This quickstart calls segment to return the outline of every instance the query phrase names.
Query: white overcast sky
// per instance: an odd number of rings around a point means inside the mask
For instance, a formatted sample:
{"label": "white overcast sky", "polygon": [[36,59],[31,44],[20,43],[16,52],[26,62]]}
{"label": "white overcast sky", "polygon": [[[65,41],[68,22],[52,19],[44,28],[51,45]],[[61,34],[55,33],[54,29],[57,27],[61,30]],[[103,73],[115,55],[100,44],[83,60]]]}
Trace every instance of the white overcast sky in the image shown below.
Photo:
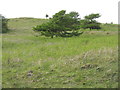
{"label": "white overcast sky", "polygon": [[25,17],[43,18],[44,18],[47,13],[50,17],[57,12],[61,10],[66,10],[67,12],[74,11],[79,12],[81,18],[82,18],[86,15],[93,13],[100,13],[102,15],[98,20],[99,22],[106,23],[114,22],[112,23],[118,23],[118,1],[120,1],[120,0],[1,0],[0,3],[0,14],[1,14],[8,18]]}

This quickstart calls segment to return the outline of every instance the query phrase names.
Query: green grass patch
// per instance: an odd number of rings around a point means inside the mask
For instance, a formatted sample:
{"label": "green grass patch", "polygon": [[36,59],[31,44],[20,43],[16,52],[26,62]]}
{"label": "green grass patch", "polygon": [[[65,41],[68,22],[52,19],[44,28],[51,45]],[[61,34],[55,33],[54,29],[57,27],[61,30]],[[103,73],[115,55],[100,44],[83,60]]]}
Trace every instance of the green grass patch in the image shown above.
{"label": "green grass patch", "polygon": [[28,18],[30,19],[22,18],[20,19],[10,19],[9,22],[9,26],[12,31],[8,33],[1,35],[3,36],[2,45],[2,55],[3,53],[2,60],[2,65],[3,73],[2,71],[3,78],[2,80],[3,88],[58,88],[114,88],[118,87],[118,39],[117,28],[110,25],[108,26],[112,28],[107,28],[105,25],[107,31],[102,30],[98,31],[85,31],[81,36],[77,37],[62,38],[62,37],[53,38],[53,39],[46,37],[38,37],[34,36],[35,33],[33,32],[31,28],[37,24],[41,24],[47,21],[47,20]]}

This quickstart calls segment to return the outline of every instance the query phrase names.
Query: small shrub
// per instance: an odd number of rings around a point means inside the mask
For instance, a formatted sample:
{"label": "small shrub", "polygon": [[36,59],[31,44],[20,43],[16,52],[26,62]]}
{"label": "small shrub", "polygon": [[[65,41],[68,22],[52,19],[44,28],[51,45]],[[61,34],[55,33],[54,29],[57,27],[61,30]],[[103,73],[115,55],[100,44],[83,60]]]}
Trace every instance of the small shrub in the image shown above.
{"label": "small shrub", "polygon": [[3,16],[0,15],[0,20],[2,28],[2,30],[0,30],[0,33],[5,33],[9,31],[7,24],[8,20],[9,19],[7,19]]}

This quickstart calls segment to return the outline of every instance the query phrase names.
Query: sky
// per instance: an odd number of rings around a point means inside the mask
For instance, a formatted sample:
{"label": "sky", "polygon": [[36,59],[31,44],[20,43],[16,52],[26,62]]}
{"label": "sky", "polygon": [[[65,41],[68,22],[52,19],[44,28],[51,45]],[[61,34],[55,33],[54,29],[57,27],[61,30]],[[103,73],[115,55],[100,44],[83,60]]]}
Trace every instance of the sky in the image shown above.
{"label": "sky", "polygon": [[81,19],[85,18],[83,17],[92,13],[98,13],[102,16],[96,20],[100,21],[98,22],[105,23],[110,23],[112,22],[116,24],[118,23],[118,3],[120,0],[1,0],[0,3],[0,14],[1,14],[7,18],[11,18],[28,17],[41,18],[45,18],[45,15],[48,14],[49,16],[50,17],[61,10],[66,10],[67,14],[68,13],[72,11],[75,11],[79,13],[81,15],[79,16]]}

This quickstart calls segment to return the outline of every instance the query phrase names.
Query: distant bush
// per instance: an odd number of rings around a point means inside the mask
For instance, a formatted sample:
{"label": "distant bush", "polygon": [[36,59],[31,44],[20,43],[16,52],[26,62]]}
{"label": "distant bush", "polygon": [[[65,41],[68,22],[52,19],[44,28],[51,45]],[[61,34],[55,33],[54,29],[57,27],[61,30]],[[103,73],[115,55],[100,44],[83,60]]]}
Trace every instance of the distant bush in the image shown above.
{"label": "distant bush", "polygon": [[47,36],[53,38],[54,36],[59,37],[57,36],[62,37],[68,37],[80,35],[80,32],[79,34],[78,30],[80,27],[80,19],[78,18],[79,14],[76,12],[71,12],[68,14],[67,15],[65,10],[62,10],[60,11],[54,15],[53,16],[53,17],[48,20],[50,21],[41,25],[36,25],[38,26],[34,27],[33,28],[34,31],[38,31],[42,34],[41,35]]}
{"label": "distant bush", "polygon": [[0,30],[0,33],[5,33],[9,31],[8,26],[7,28],[7,23],[8,19],[7,19],[3,16],[0,15],[0,19],[2,30]]}
{"label": "distant bush", "polygon": [[48,13],[47,15],[46,13],[46,20],[49,16]]}
{"label": "distant bush", "polygon": [[81,20],[81,28],[85,29],[89,28],[90,30],[93,29],[101,29],[100,25],[101,24],[94,19],[101,17],[100,16],[99,14],[90,14],[90,15],[83,17],[86,19]]}

